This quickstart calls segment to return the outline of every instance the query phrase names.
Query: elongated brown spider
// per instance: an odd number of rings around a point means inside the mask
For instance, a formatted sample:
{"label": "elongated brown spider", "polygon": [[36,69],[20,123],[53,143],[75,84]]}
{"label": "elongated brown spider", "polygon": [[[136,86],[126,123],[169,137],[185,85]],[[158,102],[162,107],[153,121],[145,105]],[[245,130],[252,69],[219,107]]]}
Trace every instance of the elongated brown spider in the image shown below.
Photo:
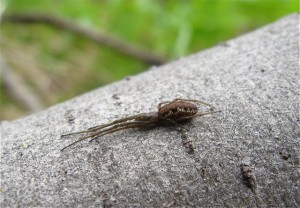
{"label": "elongated brown spider", "polygon": [[105,135],[118,131],[126,129],[135,128],[141,128],[152,127],[167,123],[179,126],[184,129],[178,122],[191,119],[197,116],[201,116],[216,113],[221,111],[198,112],[198,106],[193,103],[198,103],[209,106],[213,109],[215,108],[211,105],[200,100],[186,99],[182,99],[178,98],[170,101],[159,103],[157,112],[142,113],[135,115],[116,120],[110,123],[105,124],[92,127],[84,131],[75,132],[66,134],[60,136],[63,137],[76,134],[89,133],[89,135],[82,138],[68,145],[61,150],[62,151],[71,146],[79,142],[89,138],[93,138],[90,141]]}

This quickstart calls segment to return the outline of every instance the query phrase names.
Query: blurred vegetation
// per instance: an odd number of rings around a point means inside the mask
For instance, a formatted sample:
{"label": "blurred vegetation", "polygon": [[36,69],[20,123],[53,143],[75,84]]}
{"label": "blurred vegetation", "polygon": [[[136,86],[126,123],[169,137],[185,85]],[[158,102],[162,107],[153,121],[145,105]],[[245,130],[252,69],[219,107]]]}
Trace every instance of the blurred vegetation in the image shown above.
{"label": "blurred vegetation", "polygon": [[[171,60],[183,56],[196,52],[265,25],[291,13],[298,12],[299,8],[298,0],[246,0],[242,1],[218,0],[179,0],[175,1],[153,0],[134,0],[130,1],[124,0],[2,0],[2,5],[6,6],[4,14],[45,14],[69,20],[79,25],[117,37],[125,42]],[[44,107],[49,106],[95,88],[143,71],[151,67],[147,63],[108,47],[99,45],[84,37],[46,24],[17,24],[8,22],[1,25],[1,39],[0,43],[1,51],[1,57],[10,69],[17,73],[25,82],[30,91],[36,95]],[[1,81],[1,120],[16,118],[28,113],[28,109],[10,95],[9,90]]]}

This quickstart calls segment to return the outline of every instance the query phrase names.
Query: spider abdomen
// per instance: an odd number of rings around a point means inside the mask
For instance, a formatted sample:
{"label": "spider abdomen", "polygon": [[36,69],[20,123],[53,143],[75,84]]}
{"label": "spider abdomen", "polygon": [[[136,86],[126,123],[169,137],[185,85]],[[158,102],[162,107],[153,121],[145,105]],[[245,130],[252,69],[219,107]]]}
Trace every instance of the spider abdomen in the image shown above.
{"label": "spider abdomen", "polygon": [[183,101],[179,101],[181,102],[175,102],[167,104],[161,107],[159,110],[158,116],[162,119],[168,119],[176,121],[178,119],[182,119],[182,118],[195,115],[198,111],[198,110],[197,106],[191,103]]}

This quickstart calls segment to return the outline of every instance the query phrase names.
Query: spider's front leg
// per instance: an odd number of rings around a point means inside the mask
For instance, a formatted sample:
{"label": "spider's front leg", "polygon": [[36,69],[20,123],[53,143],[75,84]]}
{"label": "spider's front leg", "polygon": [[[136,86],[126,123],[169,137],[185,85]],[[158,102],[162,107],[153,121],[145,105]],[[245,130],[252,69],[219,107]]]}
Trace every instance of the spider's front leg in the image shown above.
{"label": "spider's front leg", "polygon": [[139,117],[139,115],[134,115],[136,116],[131,116],[116,120],[112,122],[105,124],[99,125],[92,127],[88,128],[87,130],[75,132],[70,133],[61,135],[61,137],[63,137],[71,135],[86,133],[90,133],[98,131],[107,127],[113,126],[113,125],[129,121],[130,120],[132,120]]}
{"label": "spider's front leg", "polygon": [[137,121],[135,122],[128,122],[124,124],[118,124],[109,128],[98,132],[94,134],[89,136],[89,137],[93,138],[88,142],[90,142],[98,138],[99,137],[119,131],[134,128],[146,128],[155,126],[156,125],[150,122],[142,121]]}
{"label": "spider's front leg", "polygon": [[93,133],[87,136],[81,138],[70,144],[66,146],[62,149],[60,150],[62,151],[69,147],[78,143],[89,138],[93,138],[89,141],[95,140],[97,138],[105,135],[108,134],[122,130],[133,128],[148,127],[152,127],[154,124],[152,122],[148,121],[131,121],[129,122],[125,122],[116,124],[109,127],[108,128],[95,131],[92,131]]}
{"label": "spider's front leg", "polygon": [[145,114],[143,113],[139,114],[133,116],[130,116],[120,119],[114,121],[109,123],[96,126],[90,128],[87,130],[91,130],[96,131],[110,126],[120,123],[126,122],[131,120],[135,120],[140,118]]}

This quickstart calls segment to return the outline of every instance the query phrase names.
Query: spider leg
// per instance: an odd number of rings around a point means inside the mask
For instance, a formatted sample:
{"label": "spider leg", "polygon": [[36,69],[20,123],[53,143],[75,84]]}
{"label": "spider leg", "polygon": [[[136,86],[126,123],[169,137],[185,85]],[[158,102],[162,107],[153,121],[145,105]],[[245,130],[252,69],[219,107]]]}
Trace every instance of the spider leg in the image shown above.
{"label": "spider leg", "polygon": [[194,115],[190,116],[183,117],[176,120],[177,121],[181,121],[193,118],[195,117],[207,115],[217,113],[222,111],[212,111],[210,112],[198,113]]}
{"label": "spider leg", "polygon": [[70,133],[61,135],[61,137],[65,137],[66,136],[78,134],[92,132],[96,130],[90,129],[87,130],[75,132]]}
{"label": "spider leg", "polygon": [[126,117],[121,119],[119,119],[109,123],[95,126],[90,128],[88,128],[88,130],[81,131],[75,132],[70,133],[61,135],[61,137],[65,137],[66,136],[78,134],[85,133],[94,132],[101,129],[105,128],[109,126],[111,126],[115,124],[124,122],[130,120],[132,120],[138,118],[143,115],[145,114],[138,114],[138,115]]}
{"label": "spider leg", "polygon": [[170,119],[164,119],[164,121],[167,121],[173,124],[178,127],[182,130],[188,131],[185,127],[177,123],[177,122]]}
{"label": "spider leg", "polygon": [[90,142],[98,138],[107,134],[109,134],[117,131],[133,128],[147,127],[151,127],[155,125],[151,123],[146,123],[148,124],[144,123],[146,124],[138,124],[125,126],[119,127],[115,129],[111,129],[108,131],[101,132],[101,134],[99,135],[95,135],[94,138],[93,138],[88,142]]}
{"label": "spider leg", "polygon": [[146,125],[146,126],[153,123],[149,122],[150,121],[130,121],[132,122],[127,122],[116,124],[107,128],[103,130],[98,131],[93,134],[92,134],[88,137],[92,137],[97,136],[97,137],[103,134],[103,133],[110,132],[112,130],[117,130],[117,131],[122,127],[126,127],[134,125],[139,126],[139,125],[141,126]]}
{"label": "spider leg", "polygon": [[185,99],[177,98],[172,101],[173,102],[181,101],[194,102],[199,103],[209,106],[213,108],[215,108],[215,107],[205,102],[200,100],[190,99]]}
{"label": "spider leg", "polygon": [[[102,136],[106,134],[121,130],[123,129],[130,128],[140,127],[147,126],[151,127],[152,126],[151,124],[153,123],[146,121],[134,121],[130,122],[127,122],[115,125],[101,131],[98,131],[92,134],[79,139],[76,141],[68,145],[62,149],[60,150],[62,151],[71,146],[82,141],[91,137],[98,137]],[[87,132],[91,132],[89,131],[83,131],[83,133]],[[94,138],[91,140],[96,139]],[[97,130],[92,130],[95,131]]]}
{"label": "spider leg", "polygon": [[172,102],[174,101],[164,101],[166,102],[162,102],[158,104],[158,109],[160,109],[162,105]]}
{"label": "spider leg", "polygon": [[107,128],[106,127],[114,125],[120,123],[125,122],[127,121],[136,119],[144,115],[143,113],[140,114],[132,116],[124,117],[126,118],[119,119],[109,123],[96,126],[90,128],[87,130],[92,130],[94,131],[99,130],[103,128]]}
{"label": "spider leg", "polygon": [[169,103],[181,101],[194,102],[209,106],[212,108],[216,108],[215,107],[203,101],[192,99],[187,99],[175,98],[175,99],[171,101],[167,101],[159,103],[158,108],[159,111],[161,107],[161,106]]}
{"label": "spider leg", "polygon": [[63,151],[67,148],[76,144],[92,136],[87,136],[82,138],[81,138],[74,142],[68,145],[61,149],[61,151]]}

